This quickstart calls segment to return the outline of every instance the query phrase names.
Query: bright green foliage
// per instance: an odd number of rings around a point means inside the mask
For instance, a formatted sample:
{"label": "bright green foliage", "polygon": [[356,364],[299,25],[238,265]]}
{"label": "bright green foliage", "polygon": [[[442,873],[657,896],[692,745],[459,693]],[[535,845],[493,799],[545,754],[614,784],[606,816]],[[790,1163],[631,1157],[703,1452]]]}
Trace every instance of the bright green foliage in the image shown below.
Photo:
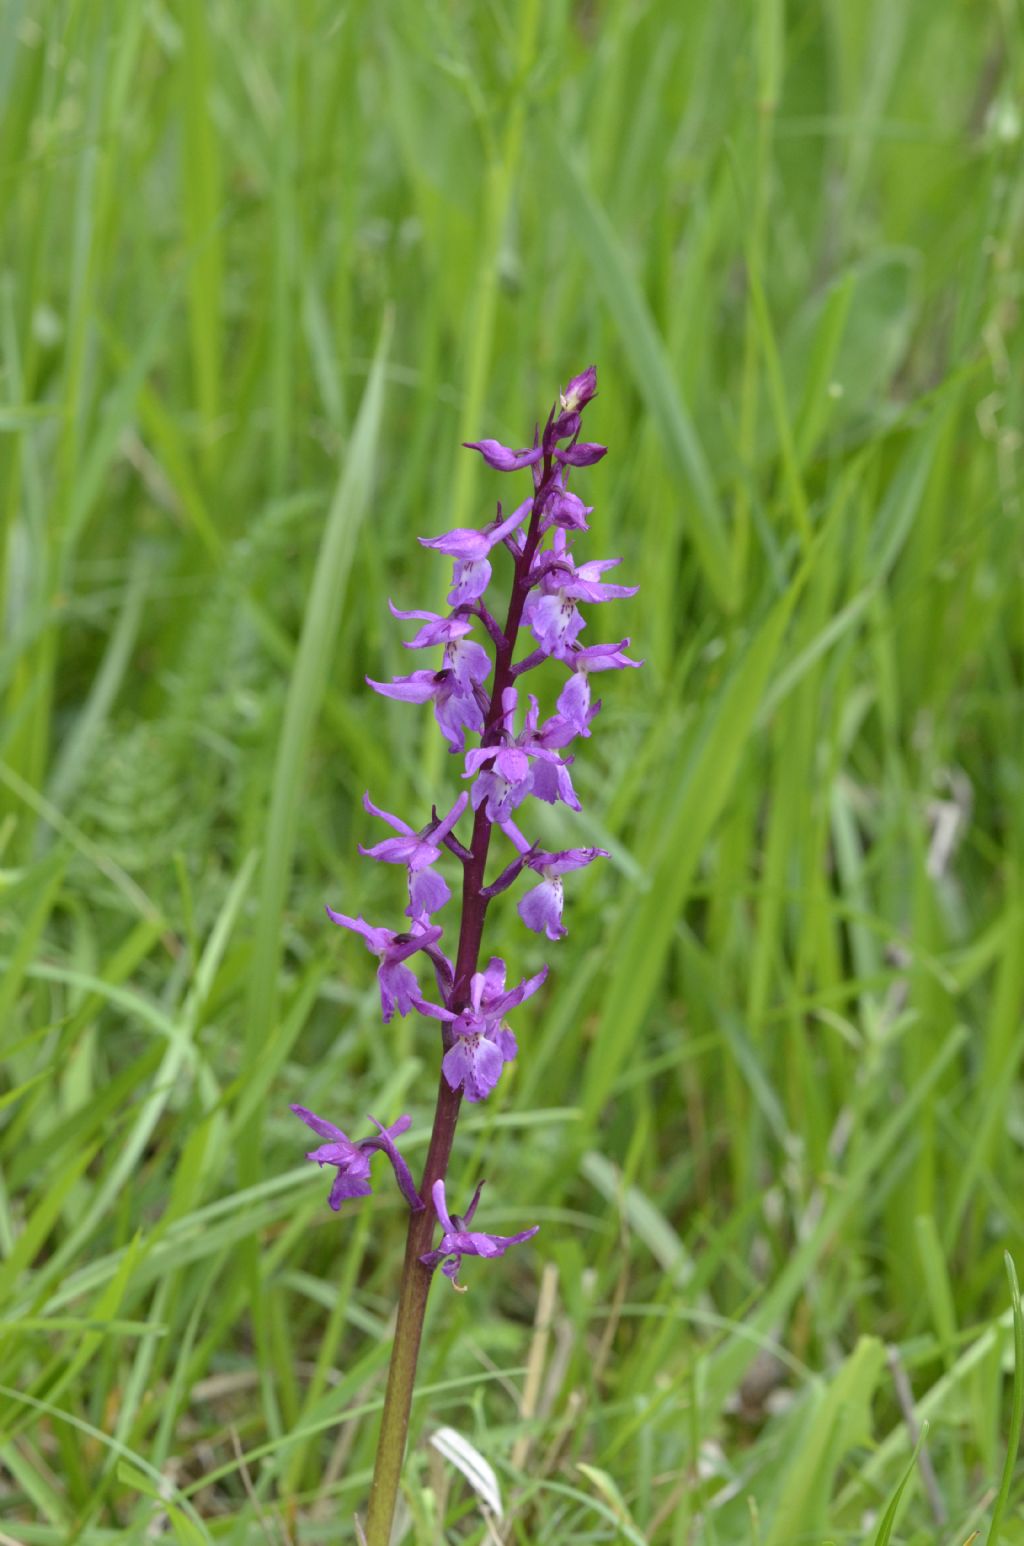
{"label": "bright green foliage", "polygon": [[[377,1022],[372,960],[325,923],[324,901],[385,923],[401,911],[401,875],[357,860],[370,831],[360,795],[422,821],[459,786],[426,714],[372,696],[361,679],[408,668],[385,605],[437,605],[447,570],[414,537],[489,518],[503,483],[457,442],[489,435],[520,445],[567,375],[596,360],[602,387],[587,426],[612,452],[588,477],[595,541],[643,591],[631,611],[610,603],[594,639],[631,630],[646,671],[603,680],[603,728],[573,769],[586,814],[544,820],[547,846],[599,841],[615,858],[575,879],[548,987],[517,1024],[523,1054],[493,1103],[466,1113],[451,1185],[459,1196],[487,1175],[489,1230],[543,1225],[535,1244],[496,1266],[467,1267],[471,1305],[435,1286],[408,1472],[409,1542],[759,1544],[1024,1542],[1024,1474],[1007,1454],[1024,1393],[1003,1253],[1024,1261],[1024,782],[1024,545],[1021,541],[1022,38],[1020,6],[932,0],[455,1],[135,0],[119,5],[10,0],[0,7],[0,1018],[0,1517],[19,1543],[343,1541],[366,1495],[403,1238],[402,1208],[387,1191],[336,1219],[287,1103],[297,1099],[357,1132],[364,1114],[414,1113],[409,1158],[422,1159],[436,1070],[435,1029]],[[509,1522],[490,1531],[470,1486],[427,1442],[440,1423],[456,1428],[497,1472]],[[492,915],[515,977],[540,960],[507,896]],[[912,1424],[896,1399],[891,1343],[917,1400]],[[935,1487],[910,1462],[923,1422]]]}

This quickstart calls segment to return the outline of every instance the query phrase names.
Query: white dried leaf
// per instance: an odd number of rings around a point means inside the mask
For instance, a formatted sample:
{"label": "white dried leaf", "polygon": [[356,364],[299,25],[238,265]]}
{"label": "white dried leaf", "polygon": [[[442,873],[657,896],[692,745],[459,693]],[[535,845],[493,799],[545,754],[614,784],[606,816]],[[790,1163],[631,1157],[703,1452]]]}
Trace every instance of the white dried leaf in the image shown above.
{"label": "white dried leaf", "polygon": [[442,1427],[432,1433],[430,1444],[464,1476],[477,1495],[499,1520],[504,1516],[497,1477],[491,1465],[465,1437],[450,1427]]}

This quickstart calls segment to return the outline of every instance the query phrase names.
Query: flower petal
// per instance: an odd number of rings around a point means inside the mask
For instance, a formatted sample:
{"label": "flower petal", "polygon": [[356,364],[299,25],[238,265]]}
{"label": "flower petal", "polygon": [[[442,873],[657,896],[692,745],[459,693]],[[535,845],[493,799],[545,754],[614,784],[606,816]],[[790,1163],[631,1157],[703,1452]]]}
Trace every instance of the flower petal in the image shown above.
{"label": "flower petal", "polygon": [[406,910],[408,916],[415,918],[429,916],[443,908],[451,898],[451,891],[445,879],[431,868],[410,870],[409,879],[409,905]]}
{"label": "flower petal", "polygon": [[393,1135],[402,1132],[409,1126],[411,1119],[408,1115],[400,1118],[387,1129],[371,1114],[370,1119],[379,1130],[379,1137],[364,1140],[364,1147],[384,1151],[392,1165],[398,1185],[413,1212],[423,1211],[425,1204],[417,1192],[407,1165],[393,1141]]}
{"label": "flower petal", "polygon": [[530,793],[549,804],[561,800],[575,810],[580,811],[581,807],[572,785],[567,767],[559,762],[537,760],[532,768]]}
{"label": "flower petal", "polygon": [[440,844],[444,838],[448,836],[466,809],[469,803],[468,792],[462,791],[449,811],[432,830],[430,837],[432,842]]}
{"label": "flower petal", "polygon": [[300,1105],[293,1104],[288,1108],[319,1136],[328,1140],[347,1143],[349,1141],[341,1129],[325,1119],[318,1116],[308,1109]]}
{"label": "flower petal", "polygon": [[372,1189],[368,1179],[339,1170],[332,1184],[328,1200],[329,1205],[334,1212],[339,1210],[343,1201],[351,1198],[371,1195]]}
{"label": "flower petal", "polygon": [[402,834],[411,835],[414,829],[399,817],[376,806],[372,800],[368,792],[364,792],[363,801],[364,811],[381,819],[391,826],[394,830]]}
{"label": "flower petal", "polygon": [[440,851],[413,834],[407,837],[397,837],[383,840],[369,848],[358,844],[358,850],[361,855],[381,862],[407,864],[411,867],[421,868],[434,862],[440,857]]}
{"label": "flower petal", "polygon": [[563,901],[563,886],[560,879],[553,877],[544,881],[523,895],[517,905],[517,911],[524,924],[535,932],[545,934],[552,942],[564,937],[567,931],[562,923]]}
{"label": "flower petal", "polygon": [[479,1102],[489,1095],[499,1080],[505,1060],[498,1046],[484,1035],[478,1034],[458,1037],[443,1059],[441,1068],[451,1089],[462,1088],[466,1100],[471,1103]]}
{"label": "flower petal", "polygon": [[507,974],[506,964],[503,959],[496,957],[491,957],[482,973],[484,996],[484,1001],[488,1002],[504,992]]}
{"label": "flower petal", "polygon": [[425,1000],[418,994],[414,1002],[416,1008],[420,1014],[447,1022],[454,1022],[458,1017],[457,1013],[445,1007]]}
{"label": "flower petal", "polygon": [[431,1193],[435,1213],[443,1231],[448,1234],[454,1232],[454,1227],[447,1208],[445,1183],[443,1179],[439,1179],[434,1182]]}
{"label": "flower petal", "polygon": [[607,447],[596,443],[581,442],[564,450],[556,449],[555,456],[561,463],[578,467],[590,466],[601,460],[607,453]]}
{"label": "flower petal", "polygon": [[547,978],[548,970],[546,964],[533,976],[520,982],[516,987],[492,1000],[488,1007],[490,1013],[497,1016],[505,1013],[511,1008],[520,1004],[537,992]]}
{"label": "flower petal", "polygon": [[474,692],[466,692],[458,688],[451,673],[444,673],[451,677],[451,687],[437,696],[435,703],[435,718],[453,753],[461,753],[465,746],[465,729],[481,734],[484,726],[483,712]]}
{"label": "flower petal", "polygon": [[483,531],[475,528],[457,528],[433,538],[417,538],[421,545],[447,554],[458,559],[476,561],[486,558],[492,545]]}
{"label": "flower petal", "polygon": [[630,659],[623,652],[630,642],[628,637],[615,644],[600,644],[577,648],[573,651],[570,661],[574,668],[582,668],[589,672],[628,668],[639,668],[645,662]]}
{"label": "flower petal", "polygon": [[348,1168],[359,1152],[357,1146],[344,1137],[344,1141],[330,1141],[307,1153],[304,1158],[321,1166],[326,1165]]}
{"label": "flower petal", "polygon": [[524,855],[529,853],[532,845],[512,820],[508,817],[501,822],[502,829],[519,853]]}
{"label": "flower petal", "polygon": [[556,525],[564,529],[577,530],[588,530],[587,516],[592,513],[593,507],[587,507],[578,496],[568,490],[560,490],[545,505],[545,515]]}
{"label": "flower petal", "polygon": [[608,851],[595,847],[586,847],[558,851],[537,856],[537,861],[531,864],[532,868],[542,869],[556,876],[585,867],[600,857],[609,857]]}
{"label": "flower petal", "polygon": [[475,684],[484,682],[489,676],[491,671],[491,659],[484,647],[472,640],[459,639],[446,646],[444,659],[446,668],[450,669],[463,692],[471,693]]}
{"label": "flower petal", "polygon": [[390,1023],[396,1008],[403,1018],[415,1005],[419,992],[419,984],[413,971],[401,962],[384,958],[378,970],[378,982],[381,996],[382,1016],[385,1024]]}
{"label": "flower petal", "polygon": [[470,1203],[462,1216],[462,1221],[464,1225],[468,1225],[471,1221],[477,1209],[486,1180],[480,1180],[477,1185]]}
{"label": "flower petal", "polygon": [[385,929],[369,925],[362,917],[351,918],[326,906],[325,910],[333,923],[357,933],[364,939],[368,950],[372,953],[380,955],[386,950],[392,937],[391,932]]}
{"label": "flower petal", "polygon": [[476,600],[484,594],[490,581],[492,571],[492,567],[487,557],[476,560],[457,559],[454,565],[452,586],[446,598],[452,606],[460,606]]}
{"label": "flower petal", "polygon": [[437,697],[439,685],[438,679],[441,673],[421,670],[406,676],[395,678],[391,683],[382,683],[368,677],[365,678],[367,684],[382,696],[401,701],[423,703]]}
{"label": "flower petal", "polygon": [[477,450],[493,469],[503,471],[514,471],[534,464],[540,460],[543,453],[541,447],[515,451],[492,439],[486,439],[478,442],[464,442],[465,448]]}

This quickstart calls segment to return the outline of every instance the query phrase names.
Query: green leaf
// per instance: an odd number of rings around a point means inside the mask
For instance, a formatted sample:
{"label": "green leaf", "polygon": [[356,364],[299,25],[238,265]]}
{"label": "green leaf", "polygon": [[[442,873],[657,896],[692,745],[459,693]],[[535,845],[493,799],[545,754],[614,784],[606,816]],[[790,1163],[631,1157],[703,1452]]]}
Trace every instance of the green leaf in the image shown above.
{"label": "green leaf", "polygon": [[826,1388],[814,1387],[797,1431],[792,1432],[772,1526],[764,1546],[791,1546],[794,1520],[801,1521],[801,1530],[812,1533],[826,1528],[827,1506],[836,1472],[851,1449],[871,1443],[871,1404],[886,1362],[885,1347],[879,1338],[863,1337]]}
{"label": "green leaf", "polygon": [[581,247],[613,315],[639,391],[661,435],[674,472],[686,482],[696,502],[683,528],[692,542],[712,592],[723,609],[730,612],[738,601],[724,516],[707,458],[670,363],[669,355],[607,213],[590,190],[574,158],[566,154],[558,138],[552,135],[547,145],[560,170],[560,185],[566,193]]}
{"label": "green leaf", "polygon": [[1000,1538],[1000,1527],[1013,1489],[1024,1421],[1024,1313],[1015,1265],[1009,1252],[1004,1252],[1004,1261],[1010,1287],[1013,1321],[1013,1345],[1014,1353],[1012,1401],[1005,1460],[998,1493],[993,1508],[986,1546],[996,1546]]}
{"label": "green leaf", "polygon": [[583,1104],[587,1119],[593,1122],[613,1088],[618,1071],[626,1064],[661,979],[663,964],[705,844],[727,802],[796,600],[804,584],[802,572],[751,638],[719,696],[712,703],[697,736],[696,748],[684,762],[681,746],[670,763],[681,771],[667,783],[661,804],[659,843],[660,860],[646,893],[636,897],[617,944],[613,971],[584,1076]]}

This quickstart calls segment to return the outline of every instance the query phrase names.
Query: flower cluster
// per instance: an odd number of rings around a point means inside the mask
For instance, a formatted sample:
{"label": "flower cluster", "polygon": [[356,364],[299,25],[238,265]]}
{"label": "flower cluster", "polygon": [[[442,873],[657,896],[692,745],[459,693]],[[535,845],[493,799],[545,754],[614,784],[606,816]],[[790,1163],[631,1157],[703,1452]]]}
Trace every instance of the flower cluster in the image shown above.
{"label": "flower cluster", "polygon": [[[464,789],[447,812],[416,828],[364,798],[365,811],[384,822],[395,834],[360,850],[368,858],[407,869],[408,925],[397,932],[327,908],[331,921],[360,935],[379,962],[377,973],[384,1021],[413,1011],[441,1022],[443,1078],[451,1090],[472,1103],[487,1098],[519,1047],[505,1016],[541,988],[547,968],[507,989],[507,966],[498,956],[477,969],[478,944],[488,903],[529,870],[534,882],[517,903],[525,927],[553,941],[565,936],[563,877],[607,854],[596,846],[544,851],[517,826],[532,799],[581,810],[571,775],[573,742],[587,738],[602,704],[591,699],[590,675],[638,666],[625,652],[630,640],[581,644],[588,621],[580,607],[633,596],[637,588],[604,579],[619,559],[578,559],[575,549],[593,511],[569,485],[572,475],[602,459],[606,447],[580,439],[582,413],[596,393],[596,370],[592,367],[572,379],[530,447],[515,450],[491,439],[467,444],[501,474],[529,470],[534,491],[506,516],[499,501],[495,518],[482,528],[460,528],[420,542],[454,560],[446,614],[390,607],[395,619],[421,624],[405,648],[441,650],[440,665],[368,684],[383,697],[430,705],[451,753],[462,758]],[[308,1157],[338,1167],[330,1203],[368,1192],[369,1154],[384,1149],[410,1206],[423,1208],[391,1139],[408,1125],[408,1117],[355,1146],[330,1124],[297,1106],[295,1112],[329,1142]],[[447,1214],[443,1178],[430,1186],[430,1198],[444,1233],[439,1247],[419,1258],[431,1269],[440,1264],[455,1285],[462,1255],[496,1256],[536,1231],[505,1238],[468,1231],[480,1188],[463,1220]],[[467,937],[472,963],[457,970],[442,948],[443,927],[435,920],[451,900],[451,888],[436,866],[446,851],[465,867],[459,960]],[[487,602],[499,549],[511,555],[513,579],[505,624],[498,623]],[[535,692],[521,693],[520,679],[550,662],[561,676],[553,711],[545,717]],[[493,833],[497,831],[511,844],[512,858],[489,885],[483,880]],[[412,963],[422,956],[432,969],[438,995],[426,996]],[[456,831],[471,809],[474,821],[468,847]],[[532,648],[517,651],[521,627],[532,635]]]}

